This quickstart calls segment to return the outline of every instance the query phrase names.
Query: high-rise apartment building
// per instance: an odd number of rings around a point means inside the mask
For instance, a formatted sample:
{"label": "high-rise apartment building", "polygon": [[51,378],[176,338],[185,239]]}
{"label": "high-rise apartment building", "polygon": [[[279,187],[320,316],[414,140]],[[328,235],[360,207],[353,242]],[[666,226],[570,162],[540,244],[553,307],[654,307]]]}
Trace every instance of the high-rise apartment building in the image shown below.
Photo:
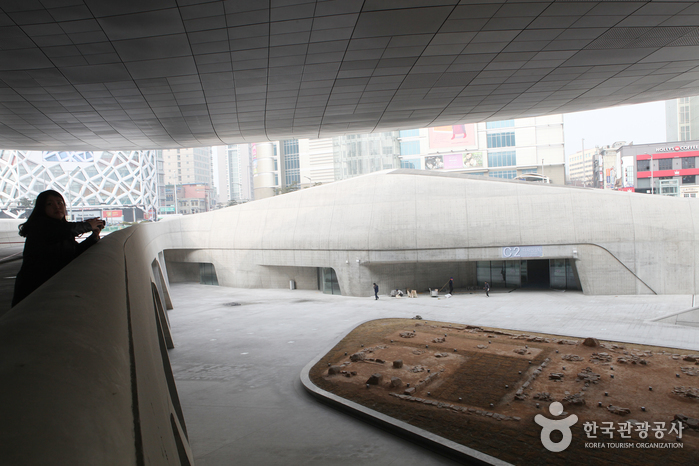
{"label": "high-rise apartment building", "polygon": [[328,183],[335,181],[335,175],[333,155],[333,138],[322,138],[324,139],[305,140],[301,140],[301,148],[308,147],[308,160],[309,164],[307,177],[302,179],[302,187],[307,181],[309,185],[314,185]]}
{"label": "high-rise apartment building", "polygon": [[699,139],[699,96],[693,97],[686,97],[665,101],[666,119],[666,138],[667,142],[674,142],[694,140]]}
{"label": "high-rise apartment building", "polygon": [[211,164],[211,147],[202,147],[198,148],[178,149],[162,150],[163,154],[165,177],[165,183],[169,185],[192,184],[203,184],[212,185]]}
{"label": "high-rise apartment building", "polygon": [[218,203],[225,205],[232,201],[237,203],[250,201],[254,199],[253,188],[252,144],[236,144],[238,145],[217,146],[212,148],[213,155],[212,160],[213,183],[217,194],[216,198]]}
{"label": "high-rise apartment building", "polygon": [[400,168],[400,151],[398,139],[399,131],[377,133],[341,136],[333,138],[333,149],[335,180],[341,180],[364,174],[387,169]]}
{"label": "high-rise apartment building", "polygon": [[568,180],[570,184],[587,187],[592,187],[594,179],[593,166],[593,161],[598,152],[597,148],[584,148],[584,149],[569,156],[568,159]]}

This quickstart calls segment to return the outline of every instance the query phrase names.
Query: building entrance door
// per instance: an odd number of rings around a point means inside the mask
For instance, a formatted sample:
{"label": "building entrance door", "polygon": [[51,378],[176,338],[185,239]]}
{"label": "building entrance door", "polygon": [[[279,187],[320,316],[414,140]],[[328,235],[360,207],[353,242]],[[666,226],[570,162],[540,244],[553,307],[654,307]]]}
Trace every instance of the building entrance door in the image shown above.
{"label": "building entrance door", "polygon": [[526,267],[527,273],[526,280],[528,281],[522,283],[522,287],[535,288],[550,288],[550,281],[549,260],[545,259],[543,260],[526,260]]}
{"label": "building entrance door", "polygon": [[322,267],[318,269],[318,274],[319,290],[326,294],[335,294],[340,295],[341,293],[337,276],[333,268],[326,268]]}

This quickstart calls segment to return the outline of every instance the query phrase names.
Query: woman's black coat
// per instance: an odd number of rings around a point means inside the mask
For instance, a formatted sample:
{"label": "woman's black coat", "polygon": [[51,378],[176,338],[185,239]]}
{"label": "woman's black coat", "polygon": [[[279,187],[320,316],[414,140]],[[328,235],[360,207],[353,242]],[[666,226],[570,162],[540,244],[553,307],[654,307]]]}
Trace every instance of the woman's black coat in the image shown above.
{"label": "woman's black coat", "polygon": [[39,217],[30,225],[25,225],[26,238],[23,255],[23,262],[21,268],[16,277],[12,307],[31,293],[89,247],[98,241],[91,236],[80,243],[75,242],[75,237],[93,230],[88,222],[70,222],[43,217]]}

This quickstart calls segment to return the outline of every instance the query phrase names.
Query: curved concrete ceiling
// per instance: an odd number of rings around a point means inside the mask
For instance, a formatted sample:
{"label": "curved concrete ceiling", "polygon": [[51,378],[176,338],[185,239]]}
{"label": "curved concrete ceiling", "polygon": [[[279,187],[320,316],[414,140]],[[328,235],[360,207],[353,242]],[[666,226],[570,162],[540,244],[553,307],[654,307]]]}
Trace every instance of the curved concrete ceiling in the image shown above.
{"label": "curved concrete ceiling", "polygon": [[4,0],[0,5],[0,148],[54,150],[127,149],[188,147],[303,137],[316,138],[342,134],[391,130],[569,112],[699,94],[699,3],[690,1],[564,1],[330,0],[213,1],[191,0]]}

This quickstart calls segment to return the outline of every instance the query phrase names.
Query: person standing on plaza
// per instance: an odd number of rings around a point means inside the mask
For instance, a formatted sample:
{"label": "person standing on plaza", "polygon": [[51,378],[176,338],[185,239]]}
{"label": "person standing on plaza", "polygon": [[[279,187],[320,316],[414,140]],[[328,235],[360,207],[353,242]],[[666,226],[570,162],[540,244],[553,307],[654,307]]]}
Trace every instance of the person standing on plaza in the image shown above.
{"label": "person standing on plaza", "polygon": [[485,282],[484,285],[484,289],[486,293],[486,296],[489,297],[489,294],[490,286],[488,282]]}
{"label": "person standing on plaza", "polygon": [[453,294],[454,282],[454,281],[453,277],[451,277],[448,283],[449,289],[449,294]]}
{"label": "person standing on plaza", "polygon": [[379,290],[379,288],[377,284],[375,283],[373,283],[373,288],[375,296],[375,300],[378,300],[379,298],[378,294]]}

